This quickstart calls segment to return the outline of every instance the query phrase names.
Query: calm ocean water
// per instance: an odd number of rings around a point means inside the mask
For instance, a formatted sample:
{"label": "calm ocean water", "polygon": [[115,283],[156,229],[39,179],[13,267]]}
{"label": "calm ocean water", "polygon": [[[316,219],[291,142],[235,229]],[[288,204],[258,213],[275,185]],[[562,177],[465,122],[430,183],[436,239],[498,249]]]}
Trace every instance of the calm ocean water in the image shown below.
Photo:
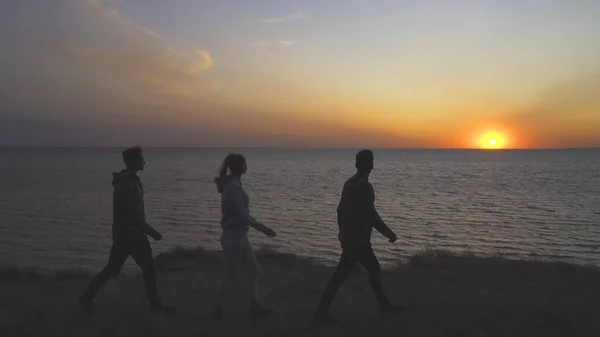
{"label": "calm ocean water", "polygon": [[[553,260],[597,265],[600,261],[600,150],[471,151],[463,150],[375,150],[376,166],[371,179],[377,194],[377,206],[382,217],[399,235],[398,243],[391,245],[380,235],[374,234],[374,246],[383,263],[388,265],[421,250],[427,245],[458,252],[469,250],[478,254],[500,253],[513,257],[525,257],[533,252]],[[0,149],[0,264],[99,267],[105,263],[110,245],[112,173],[122,167],[119,149]],[[249,161],[249,171],[245,179],[255,217],[278,231],[279,237],[271,241],[254,231],[250,236],[257,247],[266,242],[282,251],[315,258],[328,263],[335,262],[340,252],[336,233],[335,210],[343,183],[354,173],[354,150],[319,150],[241,149]],[[219,198],[212,180],[222,159],[231,149],[146,149],[147,167],[140,175],[145,184],[148,221],[163,233],[165,240],[152,244],[156,254],[178,245],[218,248],[219,226]]]}

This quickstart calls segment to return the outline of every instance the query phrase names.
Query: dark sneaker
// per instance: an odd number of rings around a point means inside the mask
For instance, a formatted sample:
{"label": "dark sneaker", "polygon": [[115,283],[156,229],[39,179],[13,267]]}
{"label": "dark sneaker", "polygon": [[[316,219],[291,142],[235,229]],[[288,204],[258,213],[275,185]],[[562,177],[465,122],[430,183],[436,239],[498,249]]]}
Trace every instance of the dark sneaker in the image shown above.
{"label": "dark sneaker", "polygon": [[257,306],[253,306],[250,310],[250,313],[252,320],[256,322],[263,318],[267,317],[272,314],[274,310],[270,308],[266,308],[259,305],[255,305]]}
{"label": "dark sneaker", "polygon": [[79,298],[79,304],[84,311],[84,312],[89,313],[93,310],[95,306],[93,300],[90,299],[84,296],[83,296]]}
{"label": "dark sneaker", "polygon": [[212,318],[217,321],[222,321],[223,317],[224,316],[222,307],[216,307],[212,315]]}
{"label": "dark sneaker", "polygon": [[176,307],[163,305],[158,305],[160,306],[155,306],[151,307],[151,312],[157,314],[168,315],[176,311]]}

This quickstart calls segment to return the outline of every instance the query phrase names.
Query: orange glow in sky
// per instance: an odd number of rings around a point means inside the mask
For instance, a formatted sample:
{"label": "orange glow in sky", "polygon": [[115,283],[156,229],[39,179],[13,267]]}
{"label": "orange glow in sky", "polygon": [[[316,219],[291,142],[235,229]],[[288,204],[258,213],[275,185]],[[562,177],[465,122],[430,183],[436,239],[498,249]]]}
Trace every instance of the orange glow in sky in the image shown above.
{"label": "orange glow in sky", "polygon": [[507,144],[507,139],[506,135],[500,132],[496,131],[489,131],[479,136],[478,144],[480,149],[501,149],[506,148]]}
{"label": "orange glow in sky", "polygon": [[600,40],[600,27],[597,23],[600,1],[550,1],[542,6],[518,0],[492,1],[453,1],[451,5],[432,5],[427,1],[349,1],[333,10],[328,1],[244,1],[244,6],[233,5],[241,1],[206,1],[170,0],[168,6],[161,1],[145,1],[143,6],[130,4],[143,1],[90,0],[48,1],[0,1],[0,21],[10,29],[0,29],[0,41],[4,42],[0,60],[0,74],[10,80],[0,85],[0,106],[0,146],[122,146],[129,144],[162,147],[293,147],[454,148],[487,149],[600,147],[600,63],[600,45],[587,42]]}

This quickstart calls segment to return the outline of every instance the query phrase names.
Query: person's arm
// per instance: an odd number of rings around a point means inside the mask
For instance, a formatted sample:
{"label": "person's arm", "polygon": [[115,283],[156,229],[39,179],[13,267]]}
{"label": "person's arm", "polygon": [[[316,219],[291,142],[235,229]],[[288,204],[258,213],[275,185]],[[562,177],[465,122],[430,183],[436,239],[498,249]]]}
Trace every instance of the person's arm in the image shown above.
{"label": "person's arm", "polygon": [[136,224],[138,229],[142,232],[148,235],[153,238],[153,239],[158,240],[162,239],[162,235],[150,225],[145,221],[137,223]]}
{"label": "person's arm", "polygon": [[343,198],[339,203],[337,209],[337,222],[339,231],[338,232],[338,239],[341,243],[343,241],[344,229],[343,211],[342,206],[343,208]]}
{"label": "person's arm", "polygon": [[389,239],[395,241],[396,239],[396,235],[385,223],[378,213],[375,207],[375,196],[374,191],[370,183],[365,183],[359,187],[360,198],[359,196],[361,212],[365,220],[373,223],[373,226],[376,230]]}
{"label": "person's arm", "polygon": [[235,213],[243,218],[245,222],[255,229],[261,232],[265,233],[269,230],[268,227],[262,224],[250,215],[248,210],[244,202],[243,197],[242,190],[240,186],[230,185],[225,189],[224,194],[225,203],[229,209],[233,209]]}
{"label": "person's arm", "polygon": [[115,189],[115,207],[117,207],[117,213],[125,214],[129,221],[124,225],[130,226],[130,229],[148,235],[157,240],[161,238],[161,234],[148,224],[144,215],[136,204],[134,194],[135,196],[134,186],[133,184],[127,187],[123,186],[120,186]]}
{"label": "person's arm", "polygon": [[348,182],[346,182],[343,187],[341,194],[340,200],[337,207],[337,221],[339,232],[338,237],[341,241],[344,234],[345,227],[348,226],[348,218],[347,220],[348,212],[348,200],[346,195],[347,191]]}

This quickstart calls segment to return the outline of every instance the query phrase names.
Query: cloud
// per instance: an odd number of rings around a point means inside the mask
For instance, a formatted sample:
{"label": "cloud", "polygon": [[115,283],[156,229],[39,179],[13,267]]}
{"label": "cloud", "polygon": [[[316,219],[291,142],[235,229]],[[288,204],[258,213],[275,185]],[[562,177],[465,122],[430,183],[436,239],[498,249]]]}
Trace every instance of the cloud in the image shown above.
{"label": "cloud", "polygon": [[277,17],[265,18],[258,21],[261,23],[271,24],[276,23],[280,23],[288,21],[297,20],[303,18],[307,16],[306,12],[300,11],[297,12],[279,17]]}
{"label": "cloud", "polygon": [[[207,73],[214,65],[215,61],[210,51],[203,48],[184,49],[169,45],[166,37],[126,15],[118,7],[121,1],[111,1],[109,6],[105,5],[109,1],[89,0],[56,0],[51,3],[41,2],[39,10],[31,13],[30,9],[38,0],[23,0],[0,5],[0,13],[11,13],[13,32],[0,30],[0,36],[15,47],[0,54],[0,71],[6,81],[0,81],[0,115],[35,114],[51,111],[63,117],[93,114],[106,117],[113,115],[128,116],[134,114],[142,114],[151,119],[167,111],[174,116],[195,113],[199,115],[206,102],[215,100],[222,88],[221,84]],[[37,22],[37,29],[30,29],[30,22]],[[92,111],[91,106],[103,106]]]}
{"label": "cloud", "polygon": [[219,85],[217,81],[205,76],[204,72],[215,64],[209,52],[202,50],[196,51],[193,55],[171,48],[154,48],[153,46],[135,45],[117,50],[107,50],[100,45],[78,41],[69,43],[54,44],[55,53],[66,61],[70,62],[75,70],[77,66],[84,72],[98,72],[115,81],[112,85],[113,89],[118,94],[126,93],[130,99],[141,102],[155,102],[161,104],[168,102],[178,102],[182,104],[201,104],[203,98],[209,96]]}
{"label": "cloud", "polygon": [[[390,144],[398,139],[397,135],[371,131],[348,125],[345,120],[327,119],[329,111],[319,110],[304,101],[277,103],[278,93],[264,92],[266,87],[256,78],[240,78],[240,84],[222,91],[210,71],[220,60],[203,47],[186,49],[170,45],[166,36],[126,15],[120,1],[58,0],[49,1],[20,0],[0,2],[0,16],[6,13],[0,23],[10,22],[12,30],[0,30],[0,36],[12,46],[0,53],[0,70],[4,80],[0,82],[0,145],[120,146],[138,143],[157,146],[270,146],[274,145],[321,146]],[[294,42],[278,41],[275,45],[288,46]],[[239,55],[241,63],[248,55]]]}
{"label": "cloud", "polygon": [[212,67],[214,63],[213,59],[208,51],[200,50],[198,52],[197,50],[197,55],[201,61],[201,65],[195,70],[197,71],[201,71]]}
{"label": "cloud", "polygon": [[178,58],[187,65],[184,65],[183,68],[188,68],[191,73],[197,74],[202,72],[212,67],[214,63],[211,55],[208,51],[202,50],[195,51],[195,55],[191,55],[181,51],[175,49],[171,47],[167,47],[167,51],[177,58]]}
{"label": "cloud", "polygon": [[104,3],[102,0],[87,0],[88,4],[99,11],[103,15],[108,19],[119,24],[123,26],[127,26],[138,30],[148,36],[156,39],[160,39],[162,38],[161,34],[154,30],[146,26],[141,24],[130,17],[117,7],[116,6]]}
{"label": "cloud", "polygon": [[[69,40],[54,44],[54,50],[60,53],[68,60],[90,70],[98,70],[105,74],[111,74],[119,79],[122,89],[148,100],[163,98],[174,100],[179,99],[183,96],[196,101],[206,93],[220,86],[215,80],[205,77],[203,73],[214,65],[214,61],[209,51],[201,49],[191,53],[167,45],[162,35],[155,30],[133,19],[116,6],[99,0],[85,0],[93,10],[92,15],[104,19],[104,26],[99,27],[105,35],[99,42],[85,39]],[[120,31],[110,30],[111,23],[116,23],[122,27]]]}
{"label": "cloud", "polygon": [[252,45],[255,47],[262,47],[279,46],[290,47],[294,45],[296,41],[285,40],[281,40],[283,41],[263,41],[257,42]]}
{"label": "cloud", "polygon": [[269,41],[260,41],[262,42],[257,42],[252,45],[255,47],[263,47],[272,46],[273,43]]}

